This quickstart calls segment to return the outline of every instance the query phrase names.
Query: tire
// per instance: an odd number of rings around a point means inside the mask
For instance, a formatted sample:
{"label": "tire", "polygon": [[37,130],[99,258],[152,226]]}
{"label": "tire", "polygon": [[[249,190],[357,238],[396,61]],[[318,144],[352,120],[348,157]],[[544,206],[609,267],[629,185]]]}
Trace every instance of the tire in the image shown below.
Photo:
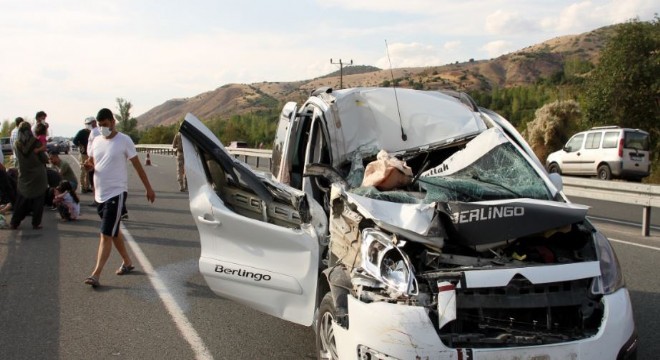
{"label": "tire", "polygon": [[316,341],[317,355],[318,359],[331,359],[336,360],[338,357],[334,335],[333,326],[336,316],[336,309],[331,292],[327,292],[324,296],[320,304],[318,311],[318,315],[316,323]]}
{"label": "tire", "polygon": [[548,170],[549,173],[556,173],[560,175],[561,175],[561,170],[558,164],[557,163],[553,163],[549,165]]}
{"label": "tire", "polygon": [[612,178],[611,171],[609,167],[610,166],[603,164],[605,165],[600,165],[597,169],[597,173],[598,179],[603,180],[609,180]]}

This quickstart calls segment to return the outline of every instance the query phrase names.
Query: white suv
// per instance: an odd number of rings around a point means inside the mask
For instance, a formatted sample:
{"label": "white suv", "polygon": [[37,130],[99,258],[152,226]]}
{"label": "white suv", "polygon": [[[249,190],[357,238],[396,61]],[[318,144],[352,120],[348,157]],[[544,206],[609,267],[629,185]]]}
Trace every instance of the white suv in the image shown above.
{"label": "white suv", "polygon": [[575,134],[562,149],[550,154],[545,162],[549,172],[571,175],[597,176],[599,179],[606,180],[613,178],[623,178],[639,182],[644,177],[649,176],[650,170],[649,134],[638,129],[622,128],[615,126],[597,127]]}

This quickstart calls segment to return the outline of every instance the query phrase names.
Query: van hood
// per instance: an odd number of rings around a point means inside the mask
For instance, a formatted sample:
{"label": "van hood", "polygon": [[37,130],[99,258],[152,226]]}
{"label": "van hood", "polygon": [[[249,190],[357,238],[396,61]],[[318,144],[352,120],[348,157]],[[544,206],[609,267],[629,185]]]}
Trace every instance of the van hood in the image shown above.
{"label": "van hood", "polygon": [[[584,220],[588,210],[588,206],[546,200],[524,199],[515,199],[475,202],[437,202],[426,204],[403,204],[374,199],[358,195],[343,190],[335,196],[344,196],[347,202],[353,205],[362,216],[373,221],[380,226],[399,229],[437,240],[429,240],[431,245],[441,248],[446,237],[462,245],[482,248],[486,248],[500,244],[505,241],[534,234],[542,233],[567,226]],[[416,240],[422,242],[427,240]]]}

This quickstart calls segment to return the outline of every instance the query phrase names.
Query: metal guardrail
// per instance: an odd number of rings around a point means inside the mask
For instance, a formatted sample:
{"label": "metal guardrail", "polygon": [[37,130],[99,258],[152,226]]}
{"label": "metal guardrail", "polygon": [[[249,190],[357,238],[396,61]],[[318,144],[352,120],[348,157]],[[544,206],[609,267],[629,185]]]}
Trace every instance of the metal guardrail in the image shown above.
{"label": "metal guardrail", "polygon": [[[233,155],[237,158],[241,157],[244,162],[248,162],[248,158],[255,158],[256,162],[256,167],[259,168],[261,159],[267,159],[269,168],[272,157],[272,150],[266,149],[238,148],[234,148],[226,147],[229,153]],[[162,144],[137,144],[135,149],[139,152],[146,152],[156,154],[175,155],[172,145]]]}
{"label": "metal guardrail", "polygon": [[649,236],[650,232],[651,207],[660,207],[660,186],[656,185],[625,182],[611,181],[562,176],[563,188],[563,192],[568,196],[574,196],[634,205],[639,205],[643,207],[642,224],[642,236]]}
{"label": "metal guardrail", "polygon": [[[642,236],[649,236],[650,232],[651,207],[660,207],[660,186],[656,185],[600,180],[562,176],[564,194],[574,196],[634,205],[643,206],[642,231]],[[248,158],[255,158],[258,169],[260,159],[267,159],[270,165],[272,158],[272,151],[267,149],[237,148],[225,148],[236,157],[242,157],[243,161],[248,162]],[[162,154],[175,155],[171,145],[161,144],[137,144],[136,149],[140,152],[148,152]]]}

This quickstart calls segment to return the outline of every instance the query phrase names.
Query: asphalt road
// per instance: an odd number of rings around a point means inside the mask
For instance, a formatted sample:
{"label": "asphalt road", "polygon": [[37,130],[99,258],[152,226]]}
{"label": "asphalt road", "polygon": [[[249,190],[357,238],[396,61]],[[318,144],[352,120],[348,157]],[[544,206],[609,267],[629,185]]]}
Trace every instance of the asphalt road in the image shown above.
{"label": "asphalt road", "polygon": [[[83,214],[80,222],[60,223],[55,212],[45,209],[43,230],[32,230],[29,221],[22,224],[20,231],[0,231],[0,359],[180,359],[203,358],[228,359],[297,359],[314,358],[313,330],[271,317],[219,297],[209,291],[198,271],[199,237],[188,207],[188,195],[177,190],[174,158],[160,155],[151,155],[152,166],[144,167],[156,191],[156,203],[148,204],[136,173],[131,169],[128,205],[130,219],[124,224],[130,236],[128,243],[137,271],[125,276],[114,275],[122,261],[114,250],[101,278],[102,287],[95,290],[81,283],[94,267],[98,241],[99,220],[93,208],[85,206],[93,200],[90,194],[82,194]],[[641,340],[640,359],[650,359],[660,352],[660,347],[654,336],[660,329],[660,281],[654,265],[660,261],[660,228],[653,229],[651,238],[641,238],[639,226],[593,220],[613,241],[631,293],[638,330]],[[606,206],[606,216],[620,206],[611,204],[598,204],[594,212]],[[71,157],[63,158],[75,165]],[[624,215],[633,212],[623,209]]]}

